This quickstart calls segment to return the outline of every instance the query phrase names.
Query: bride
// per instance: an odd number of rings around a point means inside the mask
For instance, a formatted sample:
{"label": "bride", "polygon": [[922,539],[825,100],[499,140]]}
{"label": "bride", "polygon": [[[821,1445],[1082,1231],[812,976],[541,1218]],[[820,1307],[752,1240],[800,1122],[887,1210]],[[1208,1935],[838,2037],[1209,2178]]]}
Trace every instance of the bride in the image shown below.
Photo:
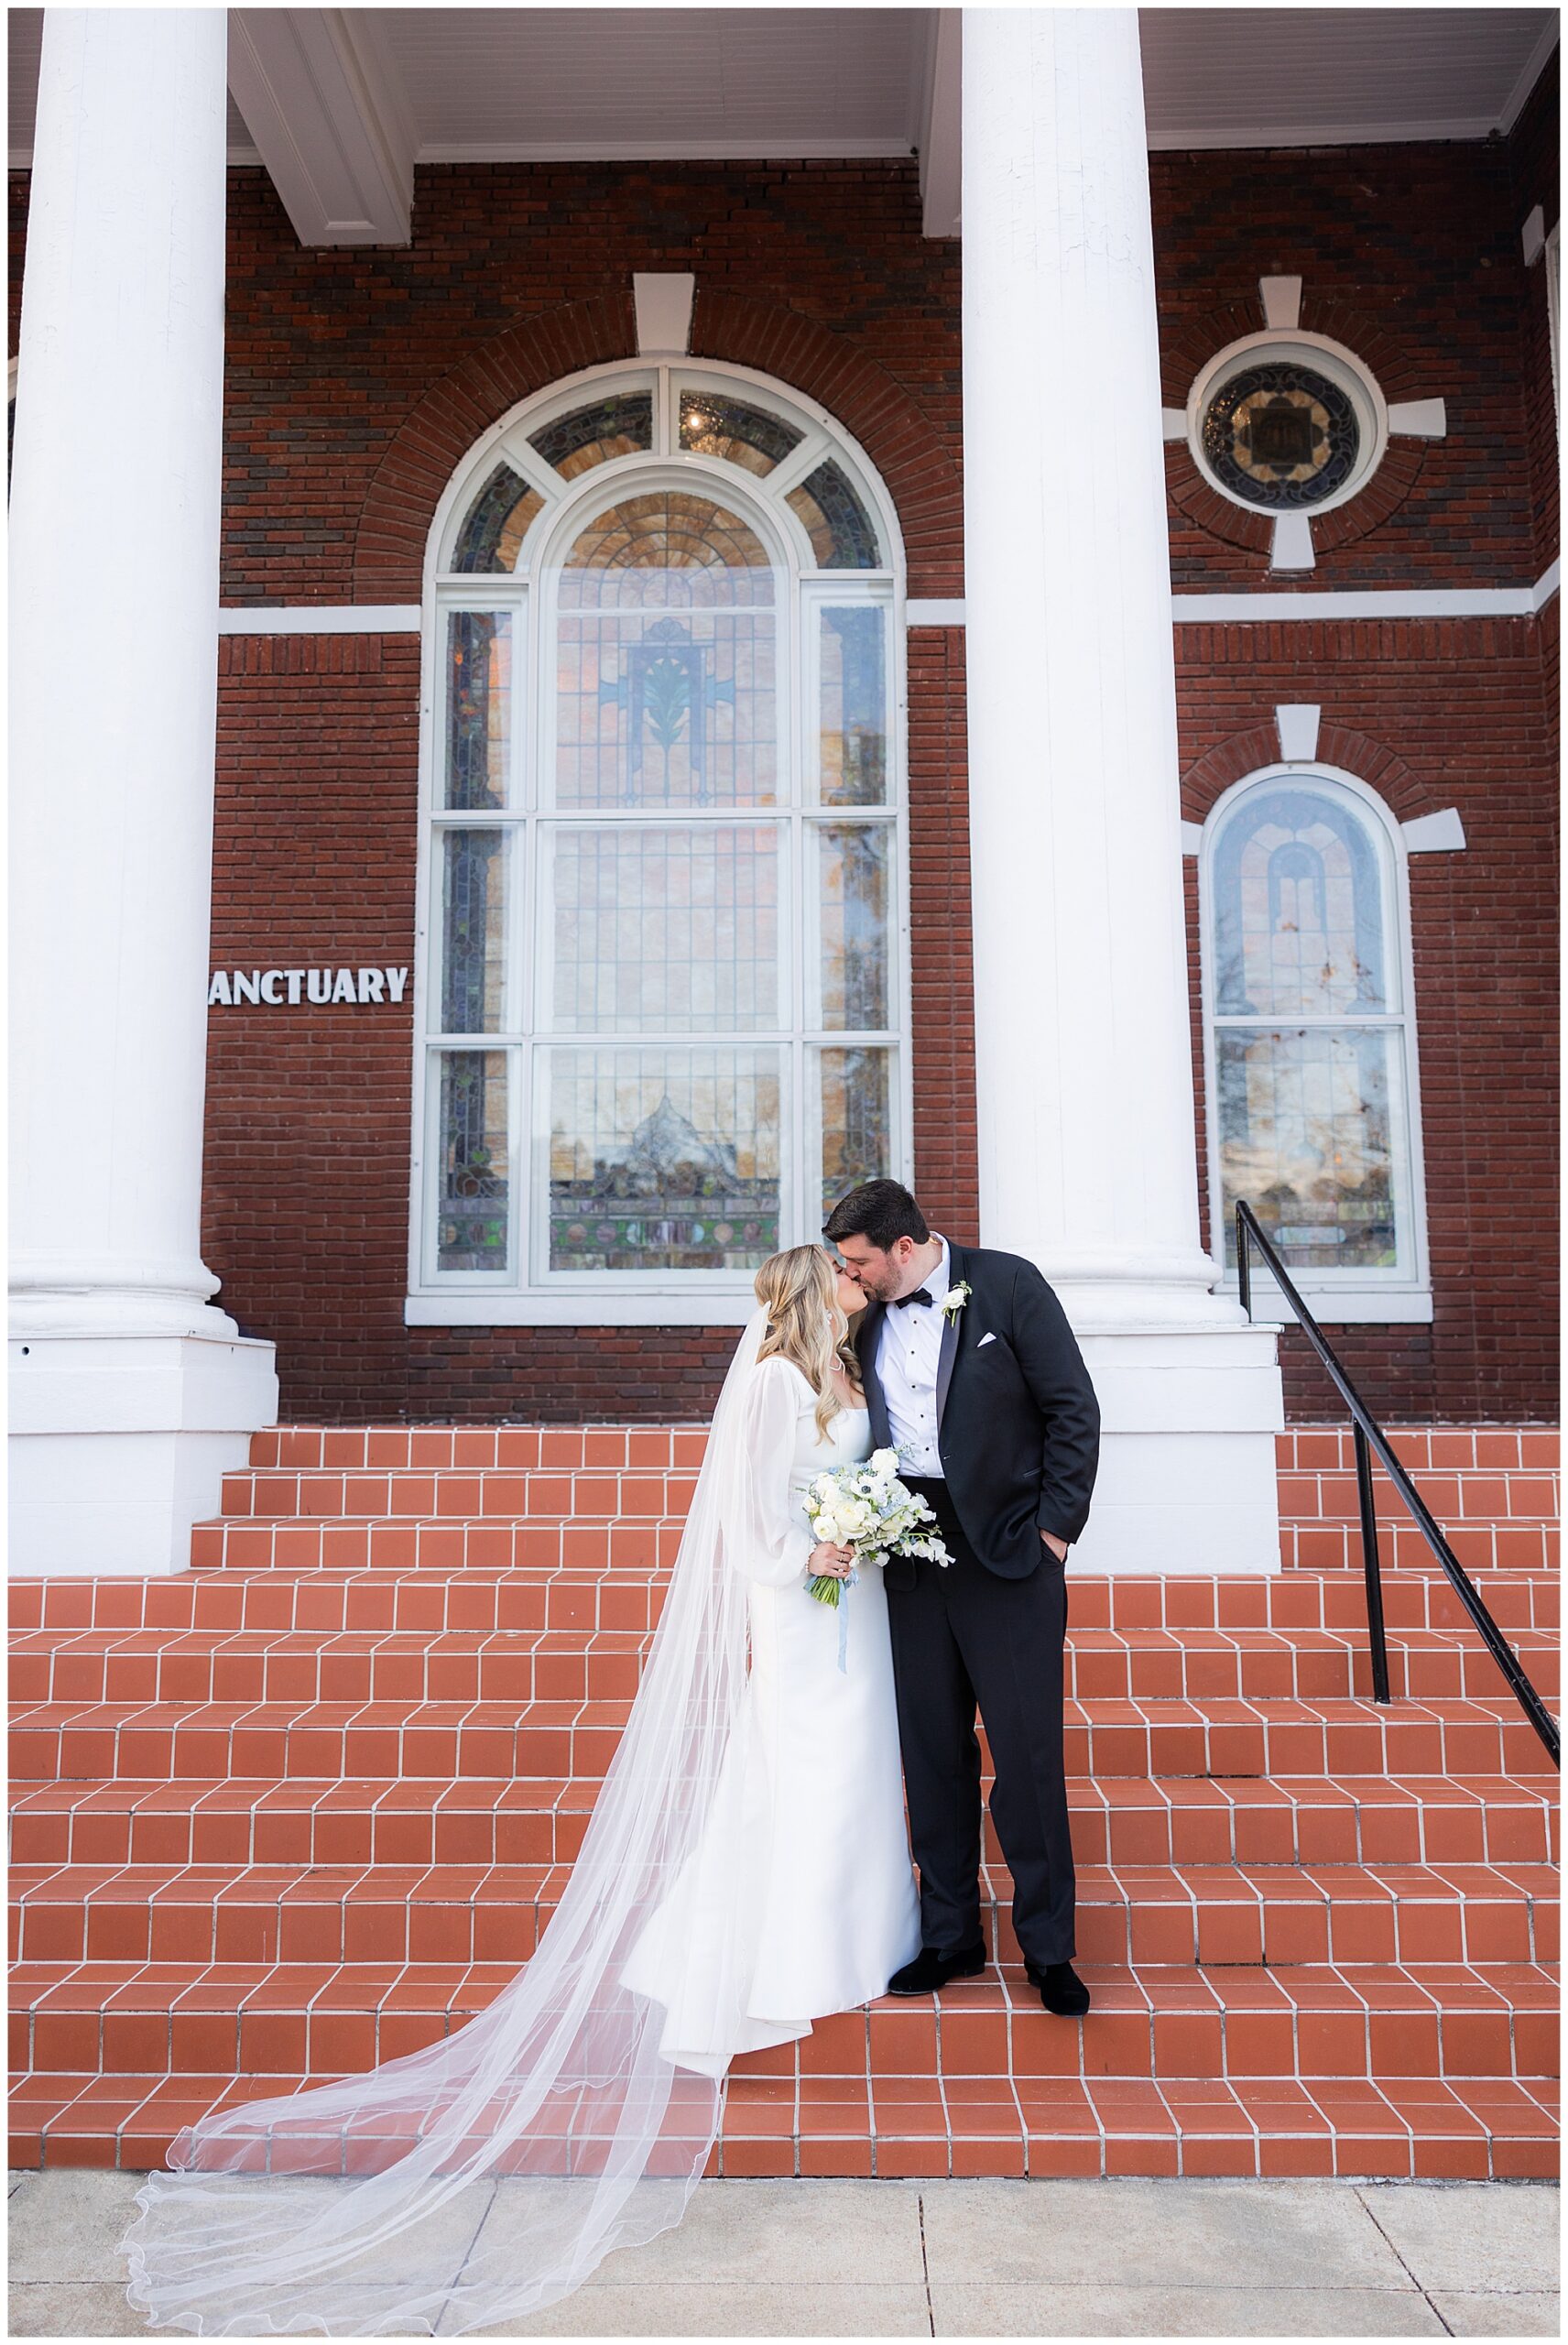
{"label": "bride", "polygon": [[727,1373],[642,1684],[562,1897],[526,1969],[454,2036],[359,2077],[223,2110],[180,2134],[167,2172],[148,2176],[126,2241],[130,2303],[155,2323],[205,2335],[461,2333],[513,2320],[566,2296],[612,2249],[641,2243],[680,2220],[719,2133],[726,2067],[735,2056],[809,2034],[812,2019],[873,1999],[921,1943],[904,1815],[885,1594],[878,1571],[864,1567],[844,1598],[848,1643],[841,1671],[839,1613],[804,1593],[812,1574],[848,1575],[849,1551],[814,1543],[800,1503],[815,1474],[868,1456],[872,1444],[848,1325],[866,1298],[818,1246],[774,1255],[756,1275],[757,1303]]}

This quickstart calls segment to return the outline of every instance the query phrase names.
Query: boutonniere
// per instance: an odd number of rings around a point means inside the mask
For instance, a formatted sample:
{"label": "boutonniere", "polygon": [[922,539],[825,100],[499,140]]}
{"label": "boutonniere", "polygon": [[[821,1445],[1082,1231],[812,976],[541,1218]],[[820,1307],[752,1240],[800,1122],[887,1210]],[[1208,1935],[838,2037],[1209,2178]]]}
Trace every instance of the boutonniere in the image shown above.
{"label": "boutonniere", "polygon": [[943,1316],[952,1320],[955,1325],[958,1315],[970,1297],[971,1290],[968,1282],[960,1282],[950,1288],[941,1301],[940,1308]]}

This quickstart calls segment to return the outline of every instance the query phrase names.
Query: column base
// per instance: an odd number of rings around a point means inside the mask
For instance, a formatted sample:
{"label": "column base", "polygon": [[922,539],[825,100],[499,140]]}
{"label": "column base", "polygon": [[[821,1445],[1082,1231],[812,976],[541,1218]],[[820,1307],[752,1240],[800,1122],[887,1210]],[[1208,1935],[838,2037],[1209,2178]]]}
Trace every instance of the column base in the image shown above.
{"label": "column base", "polygon": [[1275,1326],[1242,1324],[1238,1326],[1099,1330],[1078,1324],[1075,1328],[1103,1412],[1101,1460],[1088,1527],[1071,1553],[1070,1572],[1173,1575],[1276,1572],[1280,1566],[1276,1437],[1285,1422]]}
{"label": "column base", "polygon": [[1194,1251],[1180,1272],[1125,1257],[1113,1268],[1072,1263],[1063,1268],[1057,1258],[1018,1248],[1039,1262],[1077,1333],[1134,1335],[1161,1331],[1174,1334],[1242,1331],[1253,1325],[1236,1296],[1214,1284],[1220,1273],[1209,1257]]}
{"label": "column base", "polygon": [[248,1464],[251,1434],[278,1419],[274,1344],[241,1336],[36,1334],[15,1335],[10,1341],[10,1571],[14,1576],[161,1576],[189,1567],[191,1526],[220,1512],[223,1474]]}
{"label": "column base", "polygon": [[16,1339],[30,1342],[48,1336],[234,1337],[239,1334],[237,1324],[209,1298],[219,1290],[219,1280],[198,1260],[51,1258],[35,1252],[13,1254],[9,1275],[9,1333]]}

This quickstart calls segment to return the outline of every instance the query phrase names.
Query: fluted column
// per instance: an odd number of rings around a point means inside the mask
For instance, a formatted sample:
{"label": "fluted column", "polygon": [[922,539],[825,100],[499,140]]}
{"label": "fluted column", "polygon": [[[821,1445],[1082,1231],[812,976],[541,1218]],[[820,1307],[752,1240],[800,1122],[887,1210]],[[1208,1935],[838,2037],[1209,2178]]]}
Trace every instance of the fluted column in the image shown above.
{"label": "fluted column", "polygon": [[45,16],[21,325],[11,501],[12,1361],[17,1431],[14,1556],[22,1570],[164,1568],[185,1562],[179,1517],[218,1495],[202,1462],[269,1417],[270,1347],[246,1342],[210,1298],[219,1286],[200,1250],[206,976],[211,901],[223,344],[226,17],[220,8],[49,9]]}
{"label": "fluted column", "polygon": [[1137,15],[1133,9],[975,8],[963,11],[964,395],[969,757],[982,1241],[1032,1257],[1062,1295],[1101,1391],[1107,1445],[1083,1562],[1133,1569],[1255,1567],[1278,1561],[1271,1428],[1280,1420],[1273,1334],[1248,1329],[1236,1303],[1211,1291],[1216,1271],[1200,1239],[1180,827],[1174,667],[1149,195]]}

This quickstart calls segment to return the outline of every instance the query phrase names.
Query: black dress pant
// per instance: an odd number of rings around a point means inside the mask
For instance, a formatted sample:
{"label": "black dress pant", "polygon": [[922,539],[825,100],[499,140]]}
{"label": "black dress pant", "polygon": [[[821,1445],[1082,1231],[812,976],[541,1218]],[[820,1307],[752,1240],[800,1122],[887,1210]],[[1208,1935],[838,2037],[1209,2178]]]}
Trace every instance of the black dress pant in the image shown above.
{"label": "black dress pant", "polygon": [[1003,1579],[982,1565],[961,1530],[944,1479],[908,1476],[905,1482],[930,1502],[953,1560],[946,1567],[926,1559],[905,1560],[887,1566],[887,1593],[912,1850],[920,1872],[922,1943],[945,1956],[982,1941],[978,1873],[982,1847],[979,1746],[975,1731],[976,1706],[985,1725],[994,1769],[990,1810],[1014,1883],[1013,1923],[1019,1947],[1038,1966],[1068,1959],[1074,1954],[1075,1882],[1064,1778],[1062,1703],[1066,1590],[1063,1565],[1042,1543],[1040,1566],[1023,1580]]}

